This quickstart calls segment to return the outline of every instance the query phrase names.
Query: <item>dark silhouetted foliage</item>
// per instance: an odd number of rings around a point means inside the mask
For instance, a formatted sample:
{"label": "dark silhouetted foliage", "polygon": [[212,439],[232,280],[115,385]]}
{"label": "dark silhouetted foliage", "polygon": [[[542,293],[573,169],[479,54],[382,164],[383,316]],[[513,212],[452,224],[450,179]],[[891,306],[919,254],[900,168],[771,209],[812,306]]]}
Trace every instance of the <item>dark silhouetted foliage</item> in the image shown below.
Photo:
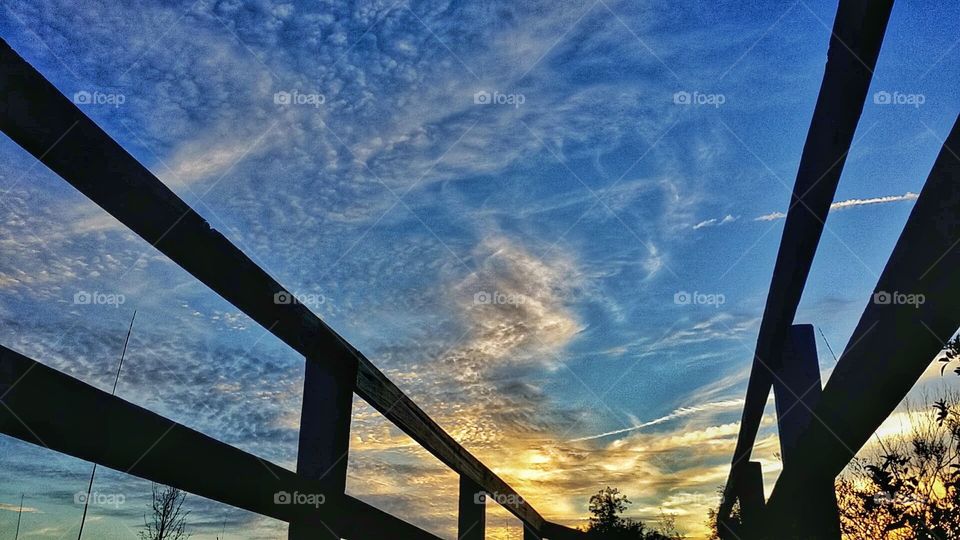
{"label": "dark silhouetted foliage", "polygon": [[948,395],[934,402],[932,411],[909,410],[911,430],[904,435],[881,441],[881,452],[875,457],[854,460],[846,472],[836,483],[844,540],[944,540],[960,538],[960,397]]}
{"label": "dark silhouetted foliage", "polygon": [[606,487],[590,498],[589,509],[592,515],[589,520],[587,531],[589,537],[601,540],[681,540],[685,537],[676,530],[674,519],[662,513],[659,526],[649,531],[642,521],[626,518],[621,515],[632,502],[616,488]]}

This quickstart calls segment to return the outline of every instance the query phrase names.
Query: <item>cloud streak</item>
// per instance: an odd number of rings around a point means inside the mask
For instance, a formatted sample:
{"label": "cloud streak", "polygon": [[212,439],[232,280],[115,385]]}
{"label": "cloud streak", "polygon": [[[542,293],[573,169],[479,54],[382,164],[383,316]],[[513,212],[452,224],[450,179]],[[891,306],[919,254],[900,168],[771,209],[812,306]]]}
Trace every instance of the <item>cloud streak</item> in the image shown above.
{"label": "cloud streak", "polygon": [[734,222],[739,218],[729,214],[728,214],[722,218],[713,218],[706,220],[702,221],[691,227],[695,230],[697,230],[708,227],[719,226],[725,225]]}
{"label": "cloud streak", "polygon": [[567,442],[576,442],[599,439],[605,437],[627,433],[639,430],[647,427],[654,426],[678,419],[698,414],[741,408],[745,400],[738,399],[713,402],[689,407],[681,407],[676,409],[669,414],[631,427],[610,431],[603,433],[571,439]]}
{"label": "cloud streak", "polygon": [[[902,195],[885,196],[861,199],[861,198],[848,199],[843,201],[834,202],[830,206],[831,211],[838,210],[842,210],[855,207],[916,200],[919,195],[910,191]],[[756,217],[753,221],[774,221],[786,218],[786,213],[778,211]]]}

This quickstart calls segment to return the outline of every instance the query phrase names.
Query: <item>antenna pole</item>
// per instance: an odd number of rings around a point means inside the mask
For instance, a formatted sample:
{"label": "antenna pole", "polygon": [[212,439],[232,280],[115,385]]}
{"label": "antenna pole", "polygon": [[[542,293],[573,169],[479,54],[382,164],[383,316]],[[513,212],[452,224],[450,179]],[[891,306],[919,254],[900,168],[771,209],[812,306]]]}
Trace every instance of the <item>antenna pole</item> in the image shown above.
{"label": "antenna pole", "polygon": [[22,492],[21,497],[20,505],[18,513],[17,525],[15,535],[15,540],[17,540],[19,535],[20,526],[22,514],[24,496]]}
{"label": "antenna pole", "polygon": [[[125,339],[118,366],[112,390],[111,395],[115,395],[125,355],[131,334],[136,314],[136,309],[131,319]],[[81,540],[85,520],[88,510],[92,487],[98,464],[94,463],[92,469],[88,484],[82,517],[77,540]],[[22,508],[22,500],[21,505]]]}

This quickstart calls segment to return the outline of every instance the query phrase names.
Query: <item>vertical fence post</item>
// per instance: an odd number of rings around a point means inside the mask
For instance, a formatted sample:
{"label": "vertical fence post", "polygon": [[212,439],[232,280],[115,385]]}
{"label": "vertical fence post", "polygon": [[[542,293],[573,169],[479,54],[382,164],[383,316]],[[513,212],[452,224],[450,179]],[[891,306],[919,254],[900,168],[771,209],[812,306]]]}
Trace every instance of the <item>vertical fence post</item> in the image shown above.
{"label": "vertical fence post", "polygon": [[724,540],[754,540],[761,537],[765,504],[762,468],[759,462],[749,461],[738,465],[731,477],[733,484],[732,494],[739,501],[740,511],[740,523],[737,524],[731,520],[725,520],[719,524],[719,536]]}
{"label": "vertical fence post", "polygon": [[459,487],[458,526],[458,540],[483,540],[485,536],[485,512],[486,496],[481,487],[461,473]]}
{"label": "vertical fence post", "polygon": [[809,425],[813,418],[812,412],[818,403],[821,393],[821,382],[814,330],[812,325],[793,325],[790,330],[782,357],[782,362],[775,370],[774,391],[782,459],[785,467],[793,463],[796,444],[801,434]]}
{"label": "vertical fence post", "polygon": [[[297,474],[303,477],[323,482],[323,504],[330,505],[334,510],[333,515],[345,517],[345,512],[339,511],[346,486],[352,402],[357,376],[357,360],[351,356],[346,358],[325,359],[323,363],[306,359],[297,463]],[[343,523],[298,522],[289,524],[288,540],[317,540],[327,538],[339,538]],[[297,505],[297,499],[289,502]]]}
{"label": "vertical fence post", "polygon": [[[815,419],[813,413],[820,399],[822,389],[815,335],[813,325],[792,325],[786,342],[781,364],[775,371],[774,388],[782,461],[785,469],[789,469],[797,460],[796,447],[801,436]],[[800,534],[827,540],[839,540],[841,536],[835,489],[831,478],[825,483],[812,478],[802,501],[797,501],[794,524],[790,527],[799,527]]]}

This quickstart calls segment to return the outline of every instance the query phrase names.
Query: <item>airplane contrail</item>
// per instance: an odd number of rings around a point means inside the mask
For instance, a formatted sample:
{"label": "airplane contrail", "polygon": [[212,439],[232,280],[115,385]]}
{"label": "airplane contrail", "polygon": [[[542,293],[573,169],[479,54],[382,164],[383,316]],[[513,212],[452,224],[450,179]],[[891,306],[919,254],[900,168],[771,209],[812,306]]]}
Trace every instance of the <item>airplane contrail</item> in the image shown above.
{"label": "airplane contrail", "polygon": [[689,407],[681,407],[662,417],[629,427],[598,434],[568,440],[567,442],[576,442],[595,439],[635,431],[647,427],[664,423],[675,419],[700,413],[731,408],[740,408],[745,404],[743,399],[717,401]]}
{"label": "airplane contrail", "polygon": [[[861,206],[903,201],[912,200],[916,200],[918,195],[912,192],[908,192],[902,195],[887,196],[859,199],[858,198],[835,202],[830,205],[830,210],[839,210],[857,206]],[[772,221],[786,218],[786,212],[774,212],[754,218],[754,221]]]}

